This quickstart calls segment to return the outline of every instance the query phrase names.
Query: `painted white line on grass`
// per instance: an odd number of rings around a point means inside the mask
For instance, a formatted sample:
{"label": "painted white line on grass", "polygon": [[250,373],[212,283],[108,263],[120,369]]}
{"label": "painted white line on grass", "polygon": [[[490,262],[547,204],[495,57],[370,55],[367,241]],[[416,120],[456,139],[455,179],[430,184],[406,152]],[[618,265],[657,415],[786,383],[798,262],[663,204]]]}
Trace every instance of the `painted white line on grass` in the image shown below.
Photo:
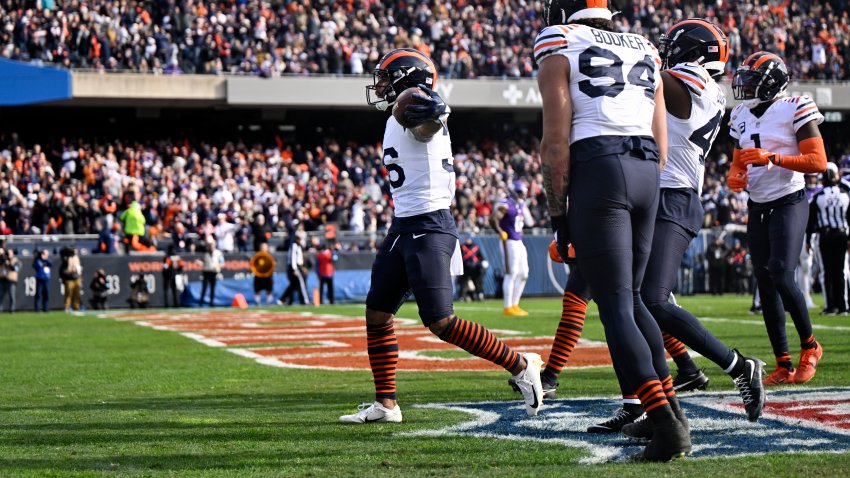
{"label": "painted white line on grass", "polygon": [[[757,320],[733,319],[710,317],[698,317],[700,321],[724,323],[730,323],[760,326],[764,327],[764,322]],[[850,327],[846,326],[832,326],[812,323],[812,329],[823,330],[850,331]]]}
{"label": "painted white line on grass", "polygon": [[210,347],[225,347],[226,344],[197,334],[191,333],[181,333],[180,335],[191,339],[199,342]]}

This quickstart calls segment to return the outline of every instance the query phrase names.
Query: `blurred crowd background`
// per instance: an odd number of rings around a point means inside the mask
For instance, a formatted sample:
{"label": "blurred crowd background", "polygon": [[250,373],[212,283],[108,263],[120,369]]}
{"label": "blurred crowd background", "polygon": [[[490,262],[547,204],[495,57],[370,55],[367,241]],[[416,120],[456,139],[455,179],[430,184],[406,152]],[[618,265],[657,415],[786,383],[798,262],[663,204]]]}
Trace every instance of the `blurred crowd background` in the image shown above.
{"label": "blurred crowd background", "polygon": [[[332,224],[337,230],[363,233],[371,239],[346,245],[353,249],[371,249],[392,218],[392,205],[386,173],[381,166],[380,130],[347,138],[331,133],[310,141],[269,135],[257,139],[235,132],[212,140],[161,132],[155,137],[50,134],[21,137],[8,130],[0,132],[0,235],[109,233],[118,238],[136,236],[142,221],[142,247],[155,247],[159,237],[186,234],[215,238],[221,251],[254,250],[269,234],[320,231]],[[414,47],[434,57],[443,78],[532,77],[536,71],[529,50],[541,26],[539,1],[513,0],[345,1],[313,0],[266,2],[249,0],[213,1],[195,0],[112,1],[102,0],[0,0],[0,51],[4,57],[65,67],[169,73],[244,74],[256,75],[367,74],[383,53],[395,47]],[[728,73],[749,53],[759,48],[774,51],[785,57],[795,79],[848,80],[849,1],[643,1],[619,2],[618,26],[656,38],[677,20],[694,16],[706,17],[723,26],[733,46]],[[455,168],[458,174],[455,216],[460,232],[476,233],[485,228],[494,203],[521,183],[529,189],[527,227],[548,227],[535,132],[529,134],[477,136],[454,135]],[[733,193],[724,186],[729,147],[722,135],[707,162],[703,200],[706,227],[747,223],[746,193]],[[831,161],[840,162],[850,151],[844,143],[827,145]],[[132,216],[131,233],[121,215],[132,208],[141,213]]]}
{"label": "blurred crowd background", "polygon": [[[534,38],[542,26],[540,0],[287,0],[277,1],[235,0],[212,1],[206,0],[0,0],[0,45],[2,57],[99,70],[124,70],[170,74],[190,73],[263,75],[368,74],[383,53],[397,47],[411,47],[433,56],[443,78],[533,77],[536,68],[531,53]],[[722,26],[731,41],[730,73],[751,52],[761,49],[771,50],[785,58],[795,79],[850,80],[850,3],[846,0],[747,0],[739,1],[639,0],[611,2],[623,11],[617,18],[617,27],[642,34],[654,40],[677,21],[692,17],[707,18]]]}

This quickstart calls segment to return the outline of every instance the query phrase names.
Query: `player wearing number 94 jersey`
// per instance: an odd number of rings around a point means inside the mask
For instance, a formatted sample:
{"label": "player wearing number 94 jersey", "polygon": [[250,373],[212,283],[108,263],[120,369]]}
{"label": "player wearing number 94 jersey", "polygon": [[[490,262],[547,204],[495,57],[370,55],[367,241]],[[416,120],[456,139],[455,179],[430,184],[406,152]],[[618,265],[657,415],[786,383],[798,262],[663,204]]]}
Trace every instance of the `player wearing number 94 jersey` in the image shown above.
{"label": "player wearing number 94 jersey", "polygon": [[654,45],[638,35],[615,32],[607,0],[545,0],[543,17],[548,25],[535,40],[534,55],[539,66],[538,83],[543,102],[543,137],[541,143],[542,174],[557,244],[562,257],[568,257],[567,243],[573,243],[580,273],[587,282],[597,303],[611,355],[625,390],[635,390],[652,426],[652,439],[638,459],[664,461],[680,457],[692,450],[686,420],[673,391],[660,330],[643,303],[639,294],[648,260],[659,195],[659,169],[666,161],[667,139],[664,92],[659,71],[662,62]]}
{"label": "player wearing number 94 jersey", "polygon": [[[795,278],[795,269],[803,244],[809,211],[805,193],[804,173],[819,173],[826,169],[827,157],[818,126],[824,119],[812,99],[806,96],[784,97],[790,79],[786,67],[778,56],[764,51],[751,54],[737,70],[733,78],[733,93],[742,103],[734,108],[730,116],[730,134],[737,142],[728,176],[728,185],[734,190],[747,189],[750,195],[747,231],[749,246],[762,304],[764,319],[778,366],[765,380],[766,386],[787,383],[804,383],[812,378],[823,352],[821,345],[815,340],[805,300]],[[793,368],[785,330],[785,310],[790,313],[799,336],[802,350],[798,368]]]}
{"label": "player wearing number 94 jersey", "polygon": [[424,91],[415,94],[416,102],[407,106],[404,116],[413,127],[403,128],[392,114],[387,121],[383,144],[384,164],[387,170],[395,208],[395,217],[373,263],[370,288],[366,300],[367,350],[375,384],[375,402],[356,413],[339,417],[342,423],[401,422],[402,416],[397,401],[395,380],[399,349],[394,327],[394,316],[410,292],[414,294],[423,324],[442,340],[502,367],[511,373],[522,393],[528,415],[536,415],[542,404],[543,397],[540,379],[541,357],[535,353],[518,354],[480,325],[454,316],[452,276],[462,272],[457,231],[449,209],[455,190],[455,177],[447,122],[450,110],[436,91],[437,71],[429,57],[414,49],[398,49],[387,53],[373,71],[374,85],[367,86],[367,102],[383,111],[394,105],[398,97],[404,90],[418,87]]}

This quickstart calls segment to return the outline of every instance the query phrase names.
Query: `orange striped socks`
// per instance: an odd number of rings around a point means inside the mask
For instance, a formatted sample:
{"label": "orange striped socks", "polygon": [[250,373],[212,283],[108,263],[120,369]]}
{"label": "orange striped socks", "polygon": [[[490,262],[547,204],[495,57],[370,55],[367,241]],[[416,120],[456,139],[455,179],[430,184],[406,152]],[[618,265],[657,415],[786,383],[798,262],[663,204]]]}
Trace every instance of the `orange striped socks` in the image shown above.
{"label": "orange striped socks", "polygon": [[682,342],[666,332],[662,332],[662,336],[664,341],[664,345],[667,352],[674,358],[684,354],[688,354],[687,350]]}
{"label": "orange striped socks", "polygon": [[367,324],[367,332],[368,352],[370,364],[373,374],[376,391],[376,399],[396,399],[396,369],[398,361],[398,353],[399,349],[393,323],[378,325]]}
{"label": "orange striped socks", "polygon": [[555,379],[563,369],[570,357],[582,333],[588,303],[570,291],[565,291],[563,295],[562,308],[562,315],[544,372],[551,379]]}
{"label": "orange striped socks", "polygon": [[667,352],[673,359],[676,364],[679,371],[685,373],[695,373],[698,369],[689,354],[684,344],[673,336],[665,332],[662,332],[662,336],[664,341],[664,345]]}
{"label": "orange striped socks", "polygon": [[673,388],[673,381],[670,375],[661,380],[662,389],[666,397],[669,399],[675,396],[675,392]]}
{"label": "orange striped socks", "polygon": [[812,334],[809,338],[804,341],[801,342],[801,348],[805,350],[808,349],[812,349],[816,348],[817,344],[815,338]]}
{"label": "orange striped socks", "polygon": [[520,364],[521,357],[503,342],[497,338],[487,329],[476,323],[453,317],[446,329],[439,337],[444,341],[457,346],[471,354],[503,367],[510,372]]}
{"label": "orange striped socks", "polygon": [[650,379],[639,386],[636,392],[646,413],[648,414],[659,407],[665,406],[665,405],[669,407],[669,403],[661,382],[657,379]]}
{"label": "orange striped socks", "polygon": [[790,353],[786,351],[782,353],[782,355],[776,357],[777,367],[783,367],[790,371],[793,367],[792,359]]}

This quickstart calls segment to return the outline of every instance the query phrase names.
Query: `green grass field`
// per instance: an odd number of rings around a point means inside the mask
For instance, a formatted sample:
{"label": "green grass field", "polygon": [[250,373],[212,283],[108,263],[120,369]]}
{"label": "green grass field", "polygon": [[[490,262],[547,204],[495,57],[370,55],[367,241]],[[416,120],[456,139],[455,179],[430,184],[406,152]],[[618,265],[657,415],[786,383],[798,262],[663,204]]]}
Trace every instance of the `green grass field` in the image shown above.
{"label": "green grass field", "polygon": [[[337,423],[337,417],[374,398],[370,373],[272,368],[188,339],[178,334],[92,316],[20,313],[0,316],[0,476],[79,476],[102,475],[157,476],[556,476],[846,476],[850,473],[850,454],[777,454],[729,459],[691,459],[670,464],[628,464],[578,465],[584,451],[551,444],[482,438],[401,436],[398,432],[441,428],[465,420],[465,414],[417,408],[413,404],[466,401],[518,401],[505,382],[507,373],[447,373],[401,372],[397,381],[406,423],[396,425],[344,426]],[[721,298],[685,298],[679,302],[701,317],[734,321],[710,320],[705,323],[723,341],[772,364],[770,348],[760,317],[748,316],[749,298],[728,296]],[[554,333],[560,313],[559,299],[524,300],[523,305],[532,315],[521,319],[502,317],[499,302],[457,306],[457,315],[489,326],[529,331],[538,335]],[[811,386],[850,386],[850,319],[846,317],[822,317],[812,312],[817,326],[839,327],[814,330],[825,349],[825,357]],[[562,375],[559,399],[574,396],[616,396],[619,392],[610,368],[568,370]],[[733,389],[728,377],[704,359],[698,359],[712,379],[712,390]],[[595,309],[591,306],[584,338],[604,339]],[[335,306],[320,310],[345,315],[362,315],[362,306]],[[417,318],[415,307],[408,303],[398,315]],[[789,328],[790,343],[796,342],[796,333]]]}

